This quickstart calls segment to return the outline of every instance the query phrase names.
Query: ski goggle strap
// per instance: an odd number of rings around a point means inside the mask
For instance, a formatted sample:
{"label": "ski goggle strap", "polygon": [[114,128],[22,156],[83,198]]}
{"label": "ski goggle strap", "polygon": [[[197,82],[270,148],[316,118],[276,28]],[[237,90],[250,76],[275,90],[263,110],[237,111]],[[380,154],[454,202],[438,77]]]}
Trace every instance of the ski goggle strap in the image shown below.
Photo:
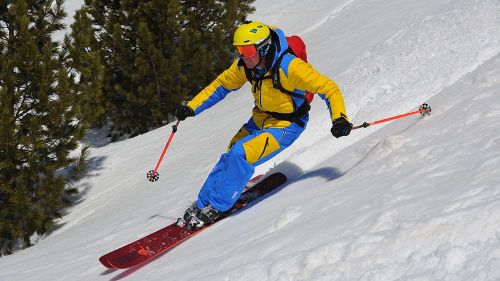
{"label": "ski goggle strap", "polygon": [[256,45],[238,45],[240,46],[236,46],[238,51],[239,56],[242,58],[249,58],[253,57],[257,54],[257,50],[255,46]]}

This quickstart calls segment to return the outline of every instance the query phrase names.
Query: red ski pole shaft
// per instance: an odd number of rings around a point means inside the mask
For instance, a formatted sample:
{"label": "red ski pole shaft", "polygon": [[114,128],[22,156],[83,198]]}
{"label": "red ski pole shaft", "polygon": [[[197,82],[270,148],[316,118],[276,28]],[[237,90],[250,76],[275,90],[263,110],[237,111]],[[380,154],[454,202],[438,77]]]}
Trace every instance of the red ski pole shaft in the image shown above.
{"label": "red ski pole shaft", "polygon": [[420,113],[423,116],[427,114],[430,114],[431,110],[430,106],[428,104],[424,104],[420,106],[419,110],[414,111],[398,115],[393,116],[378,120],[370,122],[364,122],[363,124],[355,126],[351,129],[355,130],[353,129],[365,128],[374,125],[382,123],[409,116]]}
{"label": "red ski pole shaft", "polygon": [[159,178],[158,170],[164,157],[169,146],[177,130],[179,123],[180,125],[180,121],[179,119],[173,127],[172,126],[172,131],[164,148],[159,159],[158,160],[155,169],[148,172],[147,176],[149,180],[153,182],[158,180]]}

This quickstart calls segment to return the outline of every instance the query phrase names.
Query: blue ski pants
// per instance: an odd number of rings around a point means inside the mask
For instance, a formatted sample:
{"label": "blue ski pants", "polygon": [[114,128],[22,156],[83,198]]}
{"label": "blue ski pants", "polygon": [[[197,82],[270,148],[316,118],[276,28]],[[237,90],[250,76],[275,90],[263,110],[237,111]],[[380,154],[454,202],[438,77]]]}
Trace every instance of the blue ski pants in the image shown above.
{"label": "blue ski pants", "polygon": [[[207,178],[198,195],[197,205],[199,209],[209,204],[216,209],[221,211],[225,211],[231,208],[240,196],[246,184],[251,178],[255,171],[255,167],[269,160],[288,147],[298,138],[305,128],[295,123],[291,123],[288,127],[282,128],[271,128],[259,129],[251,117],[249,122],[245,124],[233,138],[226,153],[222,154],[219,160]],[[305,116],[305,124],[309,116]]]}

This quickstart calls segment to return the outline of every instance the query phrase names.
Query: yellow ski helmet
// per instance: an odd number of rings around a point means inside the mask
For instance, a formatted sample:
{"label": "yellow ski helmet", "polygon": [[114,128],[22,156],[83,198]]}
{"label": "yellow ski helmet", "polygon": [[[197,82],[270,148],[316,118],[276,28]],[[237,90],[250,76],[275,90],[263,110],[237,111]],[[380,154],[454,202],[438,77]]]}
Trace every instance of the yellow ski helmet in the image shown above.
{"label": "yellow ski helmet", "polygon": [[237,46],[250,45],[257,45],[266,39],[270,36],[270,30],[268,26],[260,22],[245,22],[236,29],[234,36],[233,45]]}
{"label": "yellow ski helmet", "polygon": [[270,28],[266,25],[260,22],[245,22],[237,28],[234,34],[233,45],[237,47],[241,57],[248,57],[253,53],[250,49],[253,45],[255,51],[254,52],[258,52],[261,57],[264,57],[268,52],[270,48],[271,44],[271,33]]}

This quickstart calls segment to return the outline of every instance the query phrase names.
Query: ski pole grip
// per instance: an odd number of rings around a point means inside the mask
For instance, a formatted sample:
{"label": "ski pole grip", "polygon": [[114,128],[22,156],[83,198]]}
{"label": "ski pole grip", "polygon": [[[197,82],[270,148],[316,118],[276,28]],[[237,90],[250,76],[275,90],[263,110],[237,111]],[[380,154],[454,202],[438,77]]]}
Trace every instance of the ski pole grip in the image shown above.
{"label": "ski pole grip", "polygon": [[172,132],[175,133],[177,132],[178,126],[180,124],[180,120],[179,120],[175,123],[177,124],[174,124],[172,128]]}

